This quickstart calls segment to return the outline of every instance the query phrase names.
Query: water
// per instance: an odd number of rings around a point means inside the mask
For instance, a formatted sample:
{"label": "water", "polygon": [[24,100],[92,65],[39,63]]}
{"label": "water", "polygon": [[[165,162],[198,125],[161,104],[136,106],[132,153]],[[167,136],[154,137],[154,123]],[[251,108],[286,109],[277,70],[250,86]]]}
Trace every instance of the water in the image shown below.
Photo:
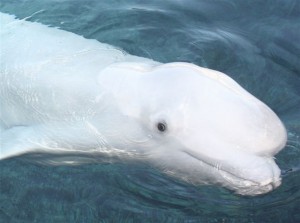
{"label": "water", "polygon": [[13,0],[0,0],[0,11],[14,14],[21,18],[32,16],[29,21],[38,21],[119,47],[132,54],[147,57],[162,62],[185,61],[225,72],[253,94],[271,107],[285,123],[288,131],[288,142],[286,148],[276,156],[278,164],[283,171],[283,183],[278,189],[266,195],[255,197],[242,197],[220,187],[210,186],[195,187],[168,177],[156,170],[141,163],[129,163],[103,161],[79,166],[51,166],[30,162],[25,156],[0,162],[0,222],[228,222],[300,222],[300,69],[300,1],[294,0],[170,0],[163,1],[119,0]]}

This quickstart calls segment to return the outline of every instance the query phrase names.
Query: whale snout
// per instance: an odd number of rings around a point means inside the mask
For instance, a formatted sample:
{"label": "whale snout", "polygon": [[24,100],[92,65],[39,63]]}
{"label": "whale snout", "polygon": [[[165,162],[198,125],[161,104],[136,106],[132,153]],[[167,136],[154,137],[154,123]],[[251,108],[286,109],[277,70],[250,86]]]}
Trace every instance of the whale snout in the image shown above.
{"label": "whale snout", "polygon": [[275,189],[281,185],[281,178],[277,178],[277,179],[272,178],[264,182],[257,184],[258,183],[248,182],[247,181],[246,186],[242,186],[236,189],[236,193],[238,194],[250,196],[254,196],[267,193]]}
{"label": "whale snout", "polygon": [[227,188],[236,192],[237,194],[253,196],[266,193],[273,190],[281,185],[281,172],[279,168],[272,157],[264,157],[235,150],[227,149],[225,154],[220,151],[214,154],[210,154],[197,151],[187,150],[184,152],[195,160],[198,160],[201,166],[205,166],[212,174],[211,182],[214,183],[219,184]]}
{"label": "whale snout", "polygon": [[236,191],[237,194],[246,195],[252,196],[262,194],[269,192],[273,190],[281,185],[281,172],[279,168],[272,158],[263,158],[257,157],[256,163],[254,160],[247,164],[243,167],[239,166],[234,167],[234,163],[233,166],[236,170],[231,173],[226,171],[220,174],[225,180],[225,185],[232,189]]}

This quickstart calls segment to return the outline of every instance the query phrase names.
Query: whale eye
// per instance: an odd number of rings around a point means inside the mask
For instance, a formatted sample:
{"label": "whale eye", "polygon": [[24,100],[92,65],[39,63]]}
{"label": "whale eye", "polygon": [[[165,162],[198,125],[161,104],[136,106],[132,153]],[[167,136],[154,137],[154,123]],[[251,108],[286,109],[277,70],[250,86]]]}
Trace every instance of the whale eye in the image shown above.
{"label": "whale eye", "polygon": [[161,132],[165,132],[167,130],[167,126],[166,123],[162,122],[158,122],[157,125],[157,129]]}

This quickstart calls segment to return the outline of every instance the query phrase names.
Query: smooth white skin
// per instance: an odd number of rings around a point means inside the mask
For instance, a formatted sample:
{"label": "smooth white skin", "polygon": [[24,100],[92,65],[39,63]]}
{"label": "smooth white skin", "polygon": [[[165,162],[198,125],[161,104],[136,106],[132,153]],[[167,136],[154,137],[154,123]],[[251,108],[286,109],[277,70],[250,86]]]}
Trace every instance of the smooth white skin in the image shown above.
{"label": "smooth white skin", "polygon": [[[71,33],[39,24],[15,19],[9,15],[0,13],[1,53],[0,93],[1,159],[35,151],[62,153],[70,152],[108,155],[146,161],[169,174],[194,184],[218,184],[244,195],[255,195],[268,192],[280,185],[280,170],[272,157],[283,148],[286,142],[286,130],[276,114],[263,103],[247,92],[234,81],[223,73],[186,63],[176,63],[162,64],[148,59],[125,54],[114,47],[81,37]],[[162,132],[157,129],[158,122],[166,124],[166,131]]]}

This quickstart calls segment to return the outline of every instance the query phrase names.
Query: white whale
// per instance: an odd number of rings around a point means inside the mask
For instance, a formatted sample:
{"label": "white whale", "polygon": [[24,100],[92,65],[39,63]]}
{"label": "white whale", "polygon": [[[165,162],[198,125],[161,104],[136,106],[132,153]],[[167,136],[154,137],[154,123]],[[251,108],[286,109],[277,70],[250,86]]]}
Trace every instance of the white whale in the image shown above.
{"label": "white whale", "polygon": [[218,184],[243,195],[255,195],[268,192],[281,185],[280,170],[272,157],[285,146],[287,135],[283,124],[272,110],[245,90],[229,77],[222,73],[187,63],[175,63],[161,64],[152,60],[126,54],[114,47],[81,37],[72,33],[43,25],[38,23],[15,19],[14,16],[1,13],[0,60],[0,93],[1,159],[32,152],[40,152],[61,154],[71,152],[106,156],[117,156],[126,159],[135,159],[145,161],[168,174],[196,185],[205,184]]}

